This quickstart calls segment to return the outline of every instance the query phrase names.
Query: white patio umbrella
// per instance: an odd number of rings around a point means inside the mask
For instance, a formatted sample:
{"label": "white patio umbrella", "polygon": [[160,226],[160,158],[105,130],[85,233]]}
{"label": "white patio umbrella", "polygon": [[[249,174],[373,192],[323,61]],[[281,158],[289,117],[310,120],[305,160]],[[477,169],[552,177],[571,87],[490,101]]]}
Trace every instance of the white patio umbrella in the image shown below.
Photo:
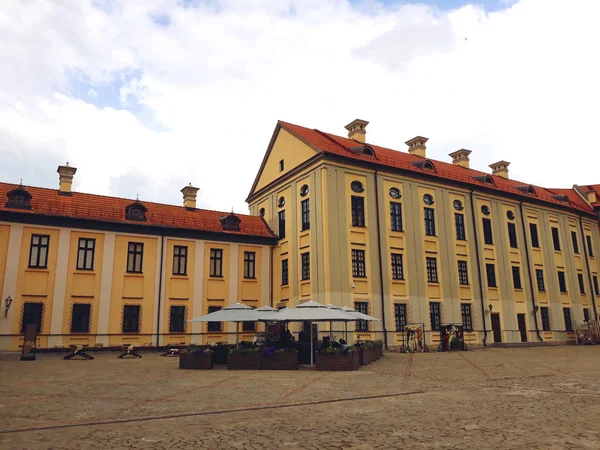
{"label": "white patio umbrella", "polygon": [[[367,315],[363,313],[361,313],[352,308],[347,306],[344,306],[339,309],[353,316],[358,320],[373,321],[379,321],[381,320],[373,316]],[[345,324],[345,329],[346,339],[347,341],[347,321]]]}
{"label": "white patio umbrella", "polygon": [[262,321],[306,321],[310,322],[310,336],[311,358],[311,365],[313,365],[313,352],[314,348],[313,337],[312,322],[343,321],[354,321],[358,319],[341,310],[331,309],[320,303],[313,301],[308,301],[292,308],[286,308],[275,313],[265,318],[258,319]]}
{"label": "white patio umbrella", "polygon": [[243,304],[238,303],[225,307],[220,310],[189,320],[188,322],[236,322],[236,346],[239,342],[239,323],[247,321],[256,321],[263,317],[272,314],[272,311],[260,311]]}

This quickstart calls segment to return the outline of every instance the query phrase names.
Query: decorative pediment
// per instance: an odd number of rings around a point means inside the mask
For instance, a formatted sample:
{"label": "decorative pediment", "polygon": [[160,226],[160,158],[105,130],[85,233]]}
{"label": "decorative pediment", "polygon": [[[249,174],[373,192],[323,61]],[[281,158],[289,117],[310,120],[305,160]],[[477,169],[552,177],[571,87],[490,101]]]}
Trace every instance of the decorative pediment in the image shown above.
{"label": "decorative pediment", "polygon": [[221,217],[219,218],[223,230],[232,231],[240,231],[240,225],[241,221],[237,216],[233,214],[229,214],[229,215]]}
{"label": "decorative pediment", "polygon": [[12,190],[7,193],[8,200],[5,205],[6,208],[27,210],[31,210],[30,200],[32,199],[32,195],[26,190],[21,186]]}
{"label": "decorative pediment", "polygon": [[125,207],[125,219],[127,220],[143,222],[147,221],[146,215],[147,209],[143,204],[137,201]]}

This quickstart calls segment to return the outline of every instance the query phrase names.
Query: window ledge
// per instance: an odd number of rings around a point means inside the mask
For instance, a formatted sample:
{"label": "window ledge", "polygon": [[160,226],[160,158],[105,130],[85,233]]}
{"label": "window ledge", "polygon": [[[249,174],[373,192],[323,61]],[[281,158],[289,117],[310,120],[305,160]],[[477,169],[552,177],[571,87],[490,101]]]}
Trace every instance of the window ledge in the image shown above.
{"label": "window ledge", "polygon": [[44,273],[48,273],[51,271],[47,268],[44,268],[28,267],[24,270],[27,272],[33,272]]}
{"label": "window ledge", "polygon": [[259,280],[256,278],[243,278],[243,281],[249,283],[258,283]]}

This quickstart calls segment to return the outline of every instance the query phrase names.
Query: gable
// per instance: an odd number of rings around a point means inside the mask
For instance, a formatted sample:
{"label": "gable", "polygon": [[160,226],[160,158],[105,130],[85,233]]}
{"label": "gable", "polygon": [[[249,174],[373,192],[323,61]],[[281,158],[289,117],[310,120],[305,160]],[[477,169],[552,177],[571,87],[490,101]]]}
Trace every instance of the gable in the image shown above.
{"label": "gable", "polygon": [[[276,135],[275,140],[266,155],[252,190],[250,196],[278,178],[288,173],[296,167],[316,155],[317,151],[305,143],[283,128],[279,127],[279,129],[275,131]],[[280,161],[284,160],[284,170],[280,172]]]}

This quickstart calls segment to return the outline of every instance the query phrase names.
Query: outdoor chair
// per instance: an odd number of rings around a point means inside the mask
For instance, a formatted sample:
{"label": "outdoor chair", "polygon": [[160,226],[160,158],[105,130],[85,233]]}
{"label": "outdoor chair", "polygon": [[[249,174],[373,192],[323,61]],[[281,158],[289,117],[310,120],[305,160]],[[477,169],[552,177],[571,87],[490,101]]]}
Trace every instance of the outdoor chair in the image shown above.
{"label": "outdoor chair", "polygon": [[83,350],[87,350],[87,346],[79,345],[70,345],[69,347],[71,351],[71,353],[70,353],[63,358],[65,360],[69,360],[76,356],[80,356],[88,360],[92,360],[95,358],[88,354]]}

